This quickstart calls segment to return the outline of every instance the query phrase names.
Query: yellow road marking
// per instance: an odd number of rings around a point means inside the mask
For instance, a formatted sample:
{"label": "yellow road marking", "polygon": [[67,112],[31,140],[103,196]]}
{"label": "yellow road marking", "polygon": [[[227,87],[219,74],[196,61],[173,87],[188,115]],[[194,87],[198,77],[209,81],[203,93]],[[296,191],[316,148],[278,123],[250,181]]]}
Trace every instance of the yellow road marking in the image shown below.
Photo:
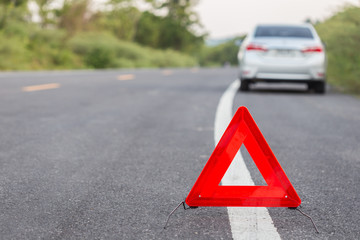
{"label": "yellow road marking", "polygon": [[173,71],[169,70],[166,70],[162,71],[162,73],[164,76],[168,76],[173,74]]}
{"label": "yellow road marking", "polygon": [[199,68],[192,68],[191,71],[193,73],[195,73],[199,71]]}
{"label": "yellow road marking", "polygon": [[60,87],[60,84],[56,83],[53,83],[49,84],[35,85],[23,87],[22,90],[23,92],[27,92],[38,91],[44,90],[55,89]]}
{"label": "yellow road marking", "polygon": [[135,78],[135,75],[131,74],[123,74],[125,75],[120,75],[116,78],[121,81],[132,80]]}

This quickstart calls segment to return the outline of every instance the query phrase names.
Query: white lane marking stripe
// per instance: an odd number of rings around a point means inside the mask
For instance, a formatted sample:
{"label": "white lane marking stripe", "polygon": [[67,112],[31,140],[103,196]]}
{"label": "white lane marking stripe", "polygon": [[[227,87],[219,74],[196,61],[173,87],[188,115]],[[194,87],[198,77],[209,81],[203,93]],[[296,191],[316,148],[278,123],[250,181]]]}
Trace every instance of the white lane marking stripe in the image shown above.
{"label": "white lane marking stripe", "polygon": [[[228,207],[228,212],[230,224],[231,226],[232,236],[234,240],[243,239],[281,239],[275,227],[267,209],[263,207]],[[215,141],[215,145],[217,144],[231,120],[233,115],[232,111],[234,98],[239,88],[239,81],[235,80],[228,88],[222,96],[219,102],[216,113],[214,135]],[[233,185],[241,183],[243,185],[255,185],[241,155],[239,150],[233,161],[222,180],[222,185]]]}

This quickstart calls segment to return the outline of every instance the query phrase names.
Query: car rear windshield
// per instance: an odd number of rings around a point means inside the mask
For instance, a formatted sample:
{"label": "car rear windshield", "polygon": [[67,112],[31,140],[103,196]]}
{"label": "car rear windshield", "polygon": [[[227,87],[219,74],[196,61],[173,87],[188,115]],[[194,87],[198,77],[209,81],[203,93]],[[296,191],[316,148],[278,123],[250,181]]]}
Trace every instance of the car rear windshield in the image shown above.
{"label": "car rear windshield", "polygon": [[256,28],[255,37],[284,37],[303,38],[313,38],[313,35],[309,28],[303,27],[283,26],[260,26]]}

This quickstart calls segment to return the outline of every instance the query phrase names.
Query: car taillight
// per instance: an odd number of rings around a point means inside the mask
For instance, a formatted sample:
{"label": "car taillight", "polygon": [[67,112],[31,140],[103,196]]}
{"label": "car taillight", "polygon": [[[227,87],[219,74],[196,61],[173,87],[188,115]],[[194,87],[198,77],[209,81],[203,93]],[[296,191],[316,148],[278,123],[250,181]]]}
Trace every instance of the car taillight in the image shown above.
{"label": "car taillight", "polygon": [[258,44],[249,43],[251,44],[247,45],[246,50],[249,51],[262,51],[264,52],[268,50],[263,46]]}
{"label": "car taillight", "polygon": [[308,47],[301,50],[301,52],[306,53],[318,53],[323,52],[323,48],[320,46],[315,46],[313,47]]}

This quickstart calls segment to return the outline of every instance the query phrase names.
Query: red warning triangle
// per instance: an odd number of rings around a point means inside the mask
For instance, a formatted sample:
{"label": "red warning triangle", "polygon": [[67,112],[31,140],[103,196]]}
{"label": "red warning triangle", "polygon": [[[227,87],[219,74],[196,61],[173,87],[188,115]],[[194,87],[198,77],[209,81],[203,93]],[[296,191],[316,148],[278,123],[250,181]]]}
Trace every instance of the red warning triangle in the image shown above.
{"label": "red warning triangle", "polygon": [[[301,204],[301,200],[284,172],[276,158],[246,107],[240,107],[237,111],[209,159],[186,199],[186,204],[190,206],[228,206],[261,207],[297,207]],[[221,186],[219,184],[242,144],[244,144],[249,153],[267,184],[267,186]]]}

